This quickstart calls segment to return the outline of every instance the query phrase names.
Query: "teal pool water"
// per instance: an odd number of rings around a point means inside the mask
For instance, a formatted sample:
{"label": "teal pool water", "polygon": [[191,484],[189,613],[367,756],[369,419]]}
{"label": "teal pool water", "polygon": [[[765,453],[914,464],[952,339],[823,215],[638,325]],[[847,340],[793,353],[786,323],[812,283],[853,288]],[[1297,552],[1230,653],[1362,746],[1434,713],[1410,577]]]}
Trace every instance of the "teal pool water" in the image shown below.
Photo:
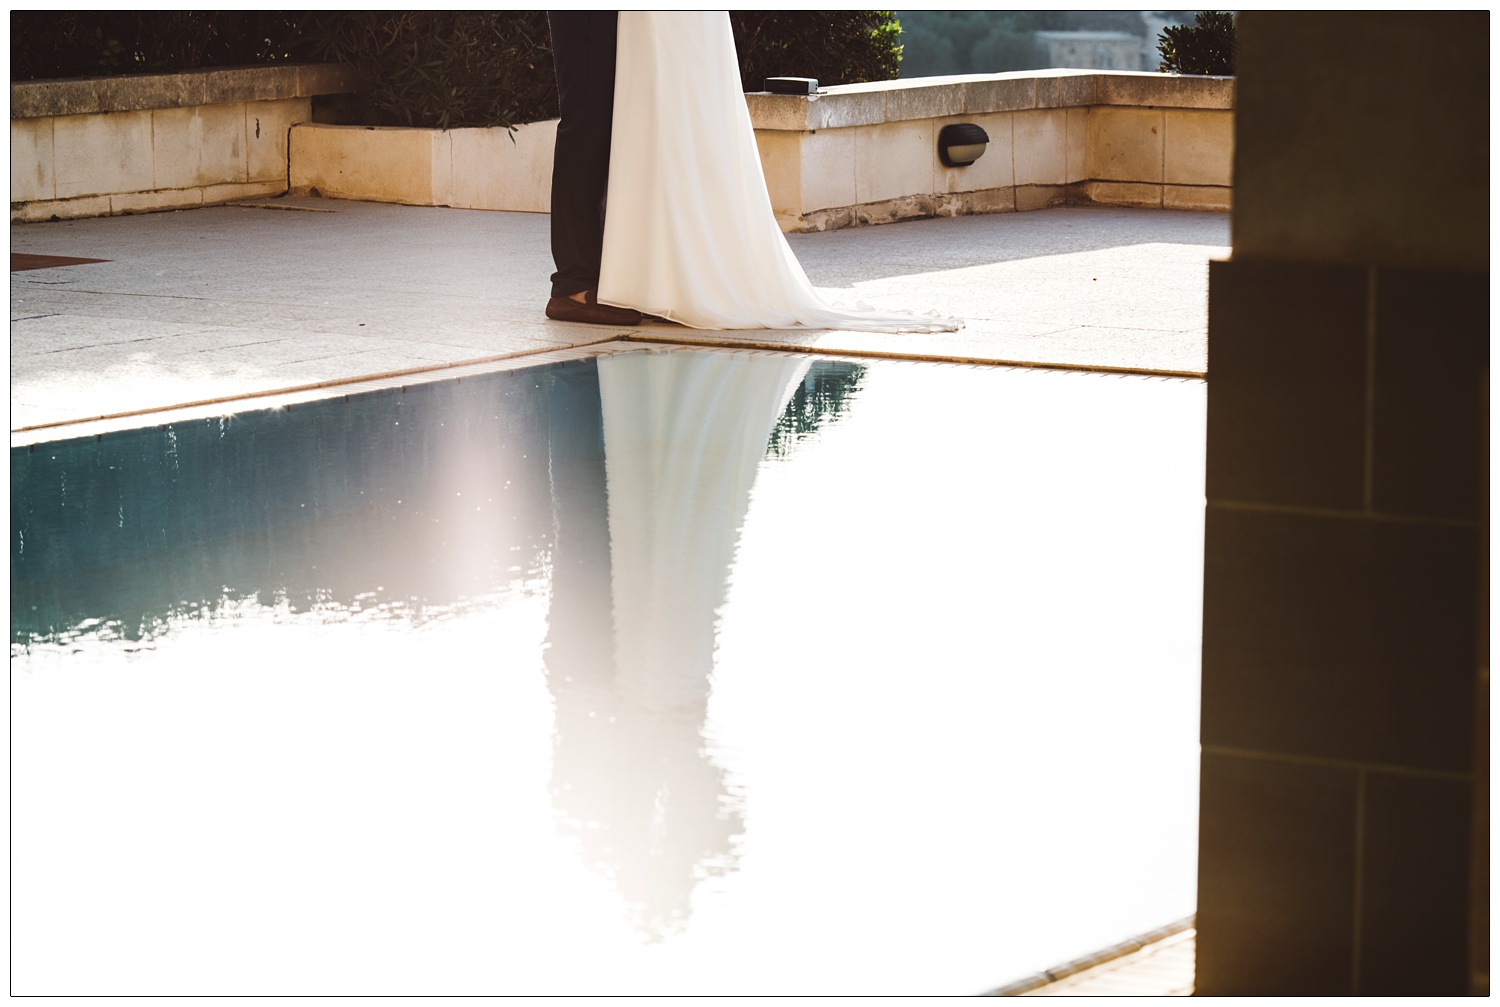
{"label": "teal pool water", "polygon": [[12,450],[13,975],[17,994],[977,993],[1190,914],[1194,905],[1204,386],[1192,380],[694,350],[625,353]]}

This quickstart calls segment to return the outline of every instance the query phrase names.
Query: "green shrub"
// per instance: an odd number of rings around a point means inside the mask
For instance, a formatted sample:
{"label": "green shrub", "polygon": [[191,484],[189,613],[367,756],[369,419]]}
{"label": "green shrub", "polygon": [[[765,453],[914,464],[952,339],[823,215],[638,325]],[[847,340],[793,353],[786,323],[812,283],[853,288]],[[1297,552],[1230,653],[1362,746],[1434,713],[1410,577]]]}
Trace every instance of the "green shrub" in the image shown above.
{"label": "green shrub", "polygon": [[372,124],[414,126],[444,129],[471,126],[505,126],[557,116],[556,85],[546,18],[544,11],[354,11],[318,13],[309,29],[315,49],[323,59],[351,64],[357,71]]}
{"label": "green shrub", "polygon": [[157,72],[275,62],[310,58],[301,40],[306,11],[22,11],[11,11],[11,80],[99,76],[127,73]]}
{"label": "green shrub", "polygon": [[[339,116],[367,124],[433,127],[504,126],[556,117],[556,84],[544,11],[78,11],[14,11],[12,17],[12,79],[93,76],[297,60],[348,62],[360,75],[361,93],[354,101],[341,102]],[[731,16],[745,90],[760,90],[768,76],[809,76],[825,85],[894,79],[900,63],[899,25],[890,11],[734,11]]]}
{"label": "green shrub", "polygon": [[823,86],[896,79],[901,59],[900,26],[892,11],[733,11],[731,16],[744,91],[762,91],[766,77],[779,76],[813,77]]}
{"label": "green shrub", "polygon": [[1158,49],[1162,57],[1159,69],[1163,72],[1182,74],[1232,76],[1235,72],[1235,26],[1233,14],[1229,12],[1203,11],[1196,14],[1194,26],[1179,25],[1167,27],[1159,36]]}
{"label": "green shrub", "polygon": [[[505,126],[557,116],[555,77],[545,16],[541,11],[387,12],[325,13],[314,20],[315,45],[322,58],[350,63],[358,69],[367,105],[376,124],[436,127]],[[808,76],[828,85],[895,78],[899,64],[899,27],[891,11],[738,11],[731,14],[744,88],[760,91],[767,76]]]}

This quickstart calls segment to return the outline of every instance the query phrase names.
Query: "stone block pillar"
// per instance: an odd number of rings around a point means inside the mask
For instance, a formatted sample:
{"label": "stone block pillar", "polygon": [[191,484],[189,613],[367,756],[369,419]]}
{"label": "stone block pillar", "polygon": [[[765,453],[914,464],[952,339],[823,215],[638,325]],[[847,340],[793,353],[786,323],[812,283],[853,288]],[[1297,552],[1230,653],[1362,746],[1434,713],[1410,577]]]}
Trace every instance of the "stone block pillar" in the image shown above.
{"label": "stone block pillar", "polygon": [[1488,13],[1245,13],[1240,17],[1232,258],[1211,268],[1197,993],[1201,995],[1357,995],[1462,994],[1487,985],[1487,710],[1488,138]]}

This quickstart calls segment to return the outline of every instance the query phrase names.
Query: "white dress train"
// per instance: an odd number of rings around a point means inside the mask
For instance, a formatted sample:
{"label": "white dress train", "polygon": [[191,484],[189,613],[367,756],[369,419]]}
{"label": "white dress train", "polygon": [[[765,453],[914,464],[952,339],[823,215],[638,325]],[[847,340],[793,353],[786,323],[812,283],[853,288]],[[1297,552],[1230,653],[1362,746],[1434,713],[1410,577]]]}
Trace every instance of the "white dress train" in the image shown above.
{"label": "white dress train", "polygon": [[948,331],[962,327],[957,320],[917,314],[829,305],[813,288],[775,221],[741,85],[731,27],[726,11],[619,12],[618,39],[610,169],[598,300],[635,309],[699,329],[732,329],[805,327],[878,331]]}

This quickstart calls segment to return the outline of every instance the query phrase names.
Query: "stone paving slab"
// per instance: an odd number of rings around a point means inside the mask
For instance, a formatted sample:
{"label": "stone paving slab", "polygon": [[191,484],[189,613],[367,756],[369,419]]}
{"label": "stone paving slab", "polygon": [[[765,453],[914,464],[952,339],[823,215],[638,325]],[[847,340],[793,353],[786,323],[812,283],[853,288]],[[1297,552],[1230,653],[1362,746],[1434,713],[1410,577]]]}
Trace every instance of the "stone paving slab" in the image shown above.
{"label": "stone paving slab", "polygon": [[549,321],[543,315],[551,268],[547,215],[288,198],[247,205],[11,226],[13,252],[109,260],[12,273],[11,417],[13,431],[207,399],[363,378],[413,367],[454,364],[624,338],[978,362],[998,362],[1189,374],[1206,372],[1207,263],[1228,254],[1229,224],[1225,214],[1112,208],[1072,208],[919,221],[788,237],[812,280],[830,300],[954,314],[967,322],[958,333],[880,334],[802,329],[705,332],[662,323],[621,330]]}

